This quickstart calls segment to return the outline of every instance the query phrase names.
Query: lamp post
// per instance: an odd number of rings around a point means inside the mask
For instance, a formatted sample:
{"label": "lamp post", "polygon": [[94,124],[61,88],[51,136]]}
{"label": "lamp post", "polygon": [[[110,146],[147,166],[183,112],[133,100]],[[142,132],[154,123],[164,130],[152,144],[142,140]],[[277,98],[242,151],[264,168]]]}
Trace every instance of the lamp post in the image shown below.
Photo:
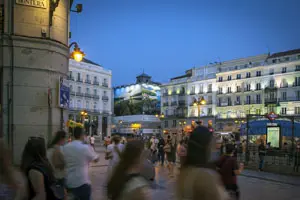
{"label": "lamp post", "polygon": [[69,50],[74,44],[74,48],[73,51],[70,55],[70,59],[71,58],[78,62],[81,62],[85,55],[84,52],[80,50],[79,46],[76,42],[72,42],[69,46]]}
{"label": "lamp post", "polygon": [[201,106],[206,104],[206,100],[202,97],[201,98],[197,99],[199,100],[195,99],[193,105],[196,106],[197,106],[198,110],[198,120],[200,123],[200,108]]}

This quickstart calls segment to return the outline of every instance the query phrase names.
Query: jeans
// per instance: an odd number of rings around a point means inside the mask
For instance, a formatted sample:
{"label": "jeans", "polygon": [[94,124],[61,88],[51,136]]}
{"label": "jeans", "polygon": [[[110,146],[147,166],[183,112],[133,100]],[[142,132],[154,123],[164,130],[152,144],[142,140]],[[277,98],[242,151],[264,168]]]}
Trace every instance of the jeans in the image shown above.
{"label": "jeans", "polygon": [[70,188],[68,189],[74,196],[76,200],[90,200],[91,196],[91,186],[89,184],[85,184],[81,186],[76,188]]}
{"label": "jeans", "polygon": [[164,152],[159,152],[158,154],[158,158],[160,162],[161,160],[161,165],[165,165],[164,164],[165,155]]}
{"label": "jeans", "polygon": [[264,159],[264,155],[259,155],[259,169],[262,170],[263,169]]}

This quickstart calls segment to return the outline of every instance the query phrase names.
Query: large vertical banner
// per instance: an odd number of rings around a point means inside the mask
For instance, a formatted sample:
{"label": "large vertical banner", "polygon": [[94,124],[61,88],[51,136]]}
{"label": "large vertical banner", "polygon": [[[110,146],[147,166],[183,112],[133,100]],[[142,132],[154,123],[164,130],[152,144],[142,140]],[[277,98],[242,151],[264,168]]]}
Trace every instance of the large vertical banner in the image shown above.
{"label": "large vertical banner", "polygon": [[270,146],[275,148],[279,148],[280,146],[280,127],[267,127],[267,143],[270,143]]}
{"label": "large vertical banner", "polygon": [[59,107],[62,108],[68,109],[69,108],[70,98],[70,91],[69,82],[61,76],[60,75],[59,82],[59,98],[58,103],[59,101]]}

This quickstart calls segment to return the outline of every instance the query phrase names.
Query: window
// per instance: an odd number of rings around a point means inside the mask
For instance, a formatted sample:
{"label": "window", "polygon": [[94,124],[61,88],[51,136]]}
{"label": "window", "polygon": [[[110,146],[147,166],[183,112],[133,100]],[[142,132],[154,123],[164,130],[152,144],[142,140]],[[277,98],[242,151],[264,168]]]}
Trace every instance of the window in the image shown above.
{"label": "window", "polygon": [[103,95],[106,96],[107,95],[107,91],[103,91]]}
{"label": "window", "polygon": [[81,108],[81,100],[77,100],[77,108]]}
{"label": "window", "polygon": [[200,84],[199,89],[199,93],[202,94],[203,92],[203,84]]}
{"label": "window", "polygon": [[96,110],[97,110],[97,102],[94,102],[93,109]]}
{"label": "window", "polygon": [[282,73],[286,73],[287,71],[287,67],[283,67],[282,69]]}
{"label": "window", "polygon": [[261,83],[257,83],[256,86],[256,90],[261,90]]}
{"label": "window", "polygon": [[219,82],[222,82],[224,80],[222,79],[224,78],[220,77],[218,78]]}
{"label": "window", "polygon": [[249,96],[246,96],[246,103],[249,104],[251,103],[251,96],[247,95]]}
{"label": "window", "polygon": [[73,90],[73,86],[71,85],[69,87],[71,93]]}
{"label": "window", "polygon": [[231,75],[229,75],[227,79],[229,82],[231,79]]}
{"label": "window", "polygon": [[300,100],[300,91],[296,91],[296,99],[299,100]]}
{"label": "window", "polygon": [[281,114],[286,115],[287,111],[287,108],[286,107],[282,107],[281,110]]}
{"label": "window", "polygon": [[231,87],[228,87],[227,89],[227,93],[231,93]]}
{"label": "window", "polygon": [[209,84],[208,87],[208,92],[212,92],[212,84]]}
{"label": "window", "polygon": [[176,120],[173,120],[172,127],[176,127],[177,123],[176,125]]}
{"label": "window", "polygon": [[89,94],[90,93],[90,89],[88,88],[86,88],[86,93]]}
{"label": "window", "polygon": [[256,71],[256,76],[261,76],[261,71]]}
{"label": "window", "polygon": [[300,114],[300,107],[295,107],[295,114]]}
{"label": "window", "polygon": [[258,94],[256,96],[256,103],[261,103],[261,96],[262,95]]}
{"label": "window", "polygon": [[236,89],[237,92],[241,92],[241,86],[237,86]]}
{"label": "window", "polygon": [[77,80],[80,81],[81,79],[81,74],[79,73],[77,73]]}
{"label": "window", "polygon": [[269,84],[272,89],[275,85],[275,81],[274,80],[270,80],[269,83]]}
{"label": "window", "polygon": [[236,98],[236,102],[239,106],[240,104],[240,96],[237,96]]}
{"label": "window", "polygon": [[191,94],[195,94],[195,86],[192,86],[191,90]]}
{"label": "window", "polygon": [[81,87],[79,85],[77,88],[77,92],[80,93],[81,93]]}
{"label": "window", "polygon": [[300,77],[295,77],[295,81],[294,86],[300,86]]}
{"label": "window", "polygon": [[97,95],[97,89],[94,89],[94,95]]}
{"label": "window", "polygon": [[274,69],[270,69],[269,72],[270,75],[273,75],[274,73]]}
{"label": "window", "polygon": [[251,86],[252,85],[248,84],[246,86],[246,91],[250,91],[251,90]]}
{"label": "window", "polygon": [[251,77],[251,73],[249,72],[246,73],[246,78],[250,78]]}
{"label": "window", "polygon": [[164,121],[164,127],[167,128],[168,128],[168,121]]}
{"label": "window", "polygon": [[257,115],[261,115],[261,109],[256,109],[256,113]]}
{"label": "window", "polygon": [[89,101],[86,101],[86,109],[89,109],[90,108],[90,104]]}
{"label": "window", "polygon": [[227,100],[228,106],[231,106],[232,105],[231,98],[232,97],[228,97]]}
{"label": "window", "polygon": [[237,74],[236,79],[241,79],[241,74]]}
{"label": "window", "polygon": [[107,83],[107,79],[105,77],[103,80],[104,83]]}
{"label": "window", "polygon": [[272,62],[272,63],[276,63],[277,61],[277,59],[273,59]]}
{"label": "window", "polygon": [[90,78],[90,77],[87,73],[86,78],[87,82]]}
{"label": "window", "polygon": [[94,81],[97,82],[97,76],[94,76]]}
{"label": "window", "polygon": [[299,71],[300,71],[300,65],[296,65],[296,69],[294,70]]}
{"label": "window", "polygon": [[68,75],[69,73],[69,77],[71,80],[73,76],[72,75],[72,71],[69,71]]}
{"label": "window", "polygon": [[282,92],[281,95],[281,100],[286,100],[287,98],[287,92]]}
{"label": "window", "polygon": [[224,93],[222,91],[222,87],[219,87],[218,89],[218,93],[220,94]]}
{"label": "window", "polygon": [[285,61],[289,61],[290,59],[290,57],[285,57]]}
{"label": "window", "polygon": [[212,108],[208,108],[208,113],[207,113],[210,117],[212,114]]}

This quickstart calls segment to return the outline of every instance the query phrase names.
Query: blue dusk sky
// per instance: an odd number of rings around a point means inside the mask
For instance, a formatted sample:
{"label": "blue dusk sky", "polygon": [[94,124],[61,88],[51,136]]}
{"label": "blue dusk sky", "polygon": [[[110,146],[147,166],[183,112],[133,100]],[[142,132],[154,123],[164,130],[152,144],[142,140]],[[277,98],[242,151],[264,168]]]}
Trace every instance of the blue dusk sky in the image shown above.
{"label": "blue dusk sky", "polygon": [[143,71],[152,76],[153,80],[164,83],[168,82],[170,78],[181,75],[188,69],[205,65],[211,62],[222,61],[266,53],[283,51],[293,49],[300,48],[300,0],[75,0],[74,4],[83,2],[83,12],[79,14],[71,13],[71,28],[72,36],[71,41],[77,41],[88,59],[100,64],[105,68],[112,70],[113,74],[113,86],[135,82],[135,77]]}

